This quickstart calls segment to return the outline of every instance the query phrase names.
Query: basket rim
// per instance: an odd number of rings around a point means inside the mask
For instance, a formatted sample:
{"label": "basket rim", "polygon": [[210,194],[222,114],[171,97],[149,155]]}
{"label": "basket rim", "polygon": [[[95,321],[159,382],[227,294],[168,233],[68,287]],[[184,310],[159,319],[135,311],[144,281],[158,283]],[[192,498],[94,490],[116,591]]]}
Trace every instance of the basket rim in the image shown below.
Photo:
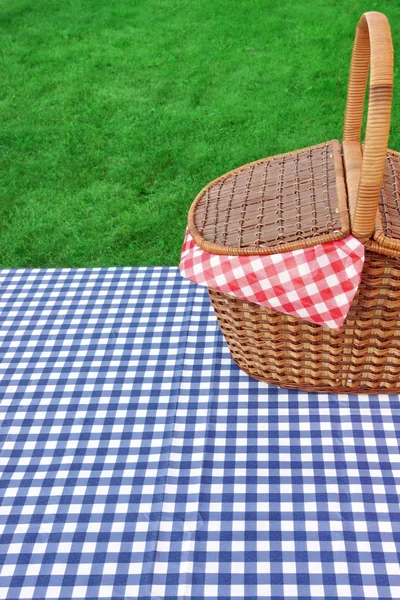
{"label": "basket rim", "polygon": [[[338,140],[334,139],[297,150],[278,154],[247,163],[236,168],[220,176],[206,185],[196,196],[189,210],[188,219],[188,229],[192,237],[198,246],[205,251],[215,254],[236,256],[241,255],[269,255],[311,247],[324,243],[340,240],[351,234],[350,221],[347,202],[347,193],[342,154],[342,146]],[[195,226],[195,217],[197,205],[210,188],[236,174],[253,166],[260,165],[277,158],[291,156],[314,149],[322,148],[332,144],[333,150],[336,189],[340,222],[340,228],[332,233],[316,235],[306,239],[267,247],[259,246],[250,246],[243,248],[228,246],[206,240]]]}

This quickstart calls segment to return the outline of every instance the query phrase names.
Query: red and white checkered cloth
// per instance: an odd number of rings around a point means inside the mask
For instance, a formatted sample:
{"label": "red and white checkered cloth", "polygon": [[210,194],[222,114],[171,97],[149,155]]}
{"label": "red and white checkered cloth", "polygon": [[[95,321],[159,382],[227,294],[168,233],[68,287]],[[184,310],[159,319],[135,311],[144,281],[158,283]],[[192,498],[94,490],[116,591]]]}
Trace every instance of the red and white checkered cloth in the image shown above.
{"label": "red and white checkered cloth", "polygon": [[334,329],[339,329],[343,324],[359,285],[364,261],[364,245],[351,235],[341,240],[317,245],[313,247],[278,254],[257,256],[229,256],[212,254],[200,249],[187,230],[183,247],[180,268],[182,276],[196,283],[237,297],[245,301],[256,303],[299,318]]}

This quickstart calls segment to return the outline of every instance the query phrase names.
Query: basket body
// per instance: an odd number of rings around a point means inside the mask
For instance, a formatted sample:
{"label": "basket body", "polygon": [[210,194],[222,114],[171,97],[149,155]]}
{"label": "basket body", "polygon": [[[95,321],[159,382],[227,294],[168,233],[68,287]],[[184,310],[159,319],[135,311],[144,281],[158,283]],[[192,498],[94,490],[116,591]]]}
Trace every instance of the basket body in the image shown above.
{"label": "basket body", "polygon": [[259,380],[285,388],[342,393],[384,393],[400,391],[400,260],[367,250],[361,283],[344,325],[339,331],[306,322],[253,303],[248,303],[213,290],[208,291],[220,326],[233,358],[239,367],[249,375]]}

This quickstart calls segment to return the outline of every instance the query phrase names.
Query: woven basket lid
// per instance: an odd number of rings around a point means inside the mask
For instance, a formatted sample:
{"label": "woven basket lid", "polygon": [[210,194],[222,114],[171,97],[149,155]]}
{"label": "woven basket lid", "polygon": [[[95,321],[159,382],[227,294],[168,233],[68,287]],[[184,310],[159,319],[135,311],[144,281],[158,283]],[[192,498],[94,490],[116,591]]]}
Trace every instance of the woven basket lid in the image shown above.
{"label": "woven basket lid", "polygon": [[272,254],[344,238],[350,231],[340,142],[335,140],[297,151],[260,160],[235,169],[220,177],[205,187],[195,199],[189,213],[189,229],[197,244],[205,250],[219,254]]}
{"label": "woven basket lid", "polygon": [[381,251],[387,249],[389,254],[399,257],[400,223],[400,153],[388,149],[386,159],[382,184],[380,192],[379,209],[374,234],[374,238],[378,243]]}

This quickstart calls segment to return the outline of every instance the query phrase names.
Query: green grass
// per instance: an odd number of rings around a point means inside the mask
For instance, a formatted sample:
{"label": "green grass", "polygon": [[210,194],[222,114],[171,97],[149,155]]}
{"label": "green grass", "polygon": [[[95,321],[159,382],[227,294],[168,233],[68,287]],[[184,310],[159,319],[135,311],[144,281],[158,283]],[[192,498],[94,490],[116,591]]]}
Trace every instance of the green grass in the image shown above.
{"label": "green grass", "polygon": [[[395,47],[400,52],[400,5],[392,0],[377,2],[333,0],[294,1],[242,0],[115,0],[0,0],[0,76],[0,267],[52,267],[177,264],[189,206],[198,191],[212,179],[241,164],[276,153],[293,150],[341,136],[350,57],[356,23],[364,10],[380,10],[390,17]],[[395,90],[390,147],[400,150],[399,95]]]}

